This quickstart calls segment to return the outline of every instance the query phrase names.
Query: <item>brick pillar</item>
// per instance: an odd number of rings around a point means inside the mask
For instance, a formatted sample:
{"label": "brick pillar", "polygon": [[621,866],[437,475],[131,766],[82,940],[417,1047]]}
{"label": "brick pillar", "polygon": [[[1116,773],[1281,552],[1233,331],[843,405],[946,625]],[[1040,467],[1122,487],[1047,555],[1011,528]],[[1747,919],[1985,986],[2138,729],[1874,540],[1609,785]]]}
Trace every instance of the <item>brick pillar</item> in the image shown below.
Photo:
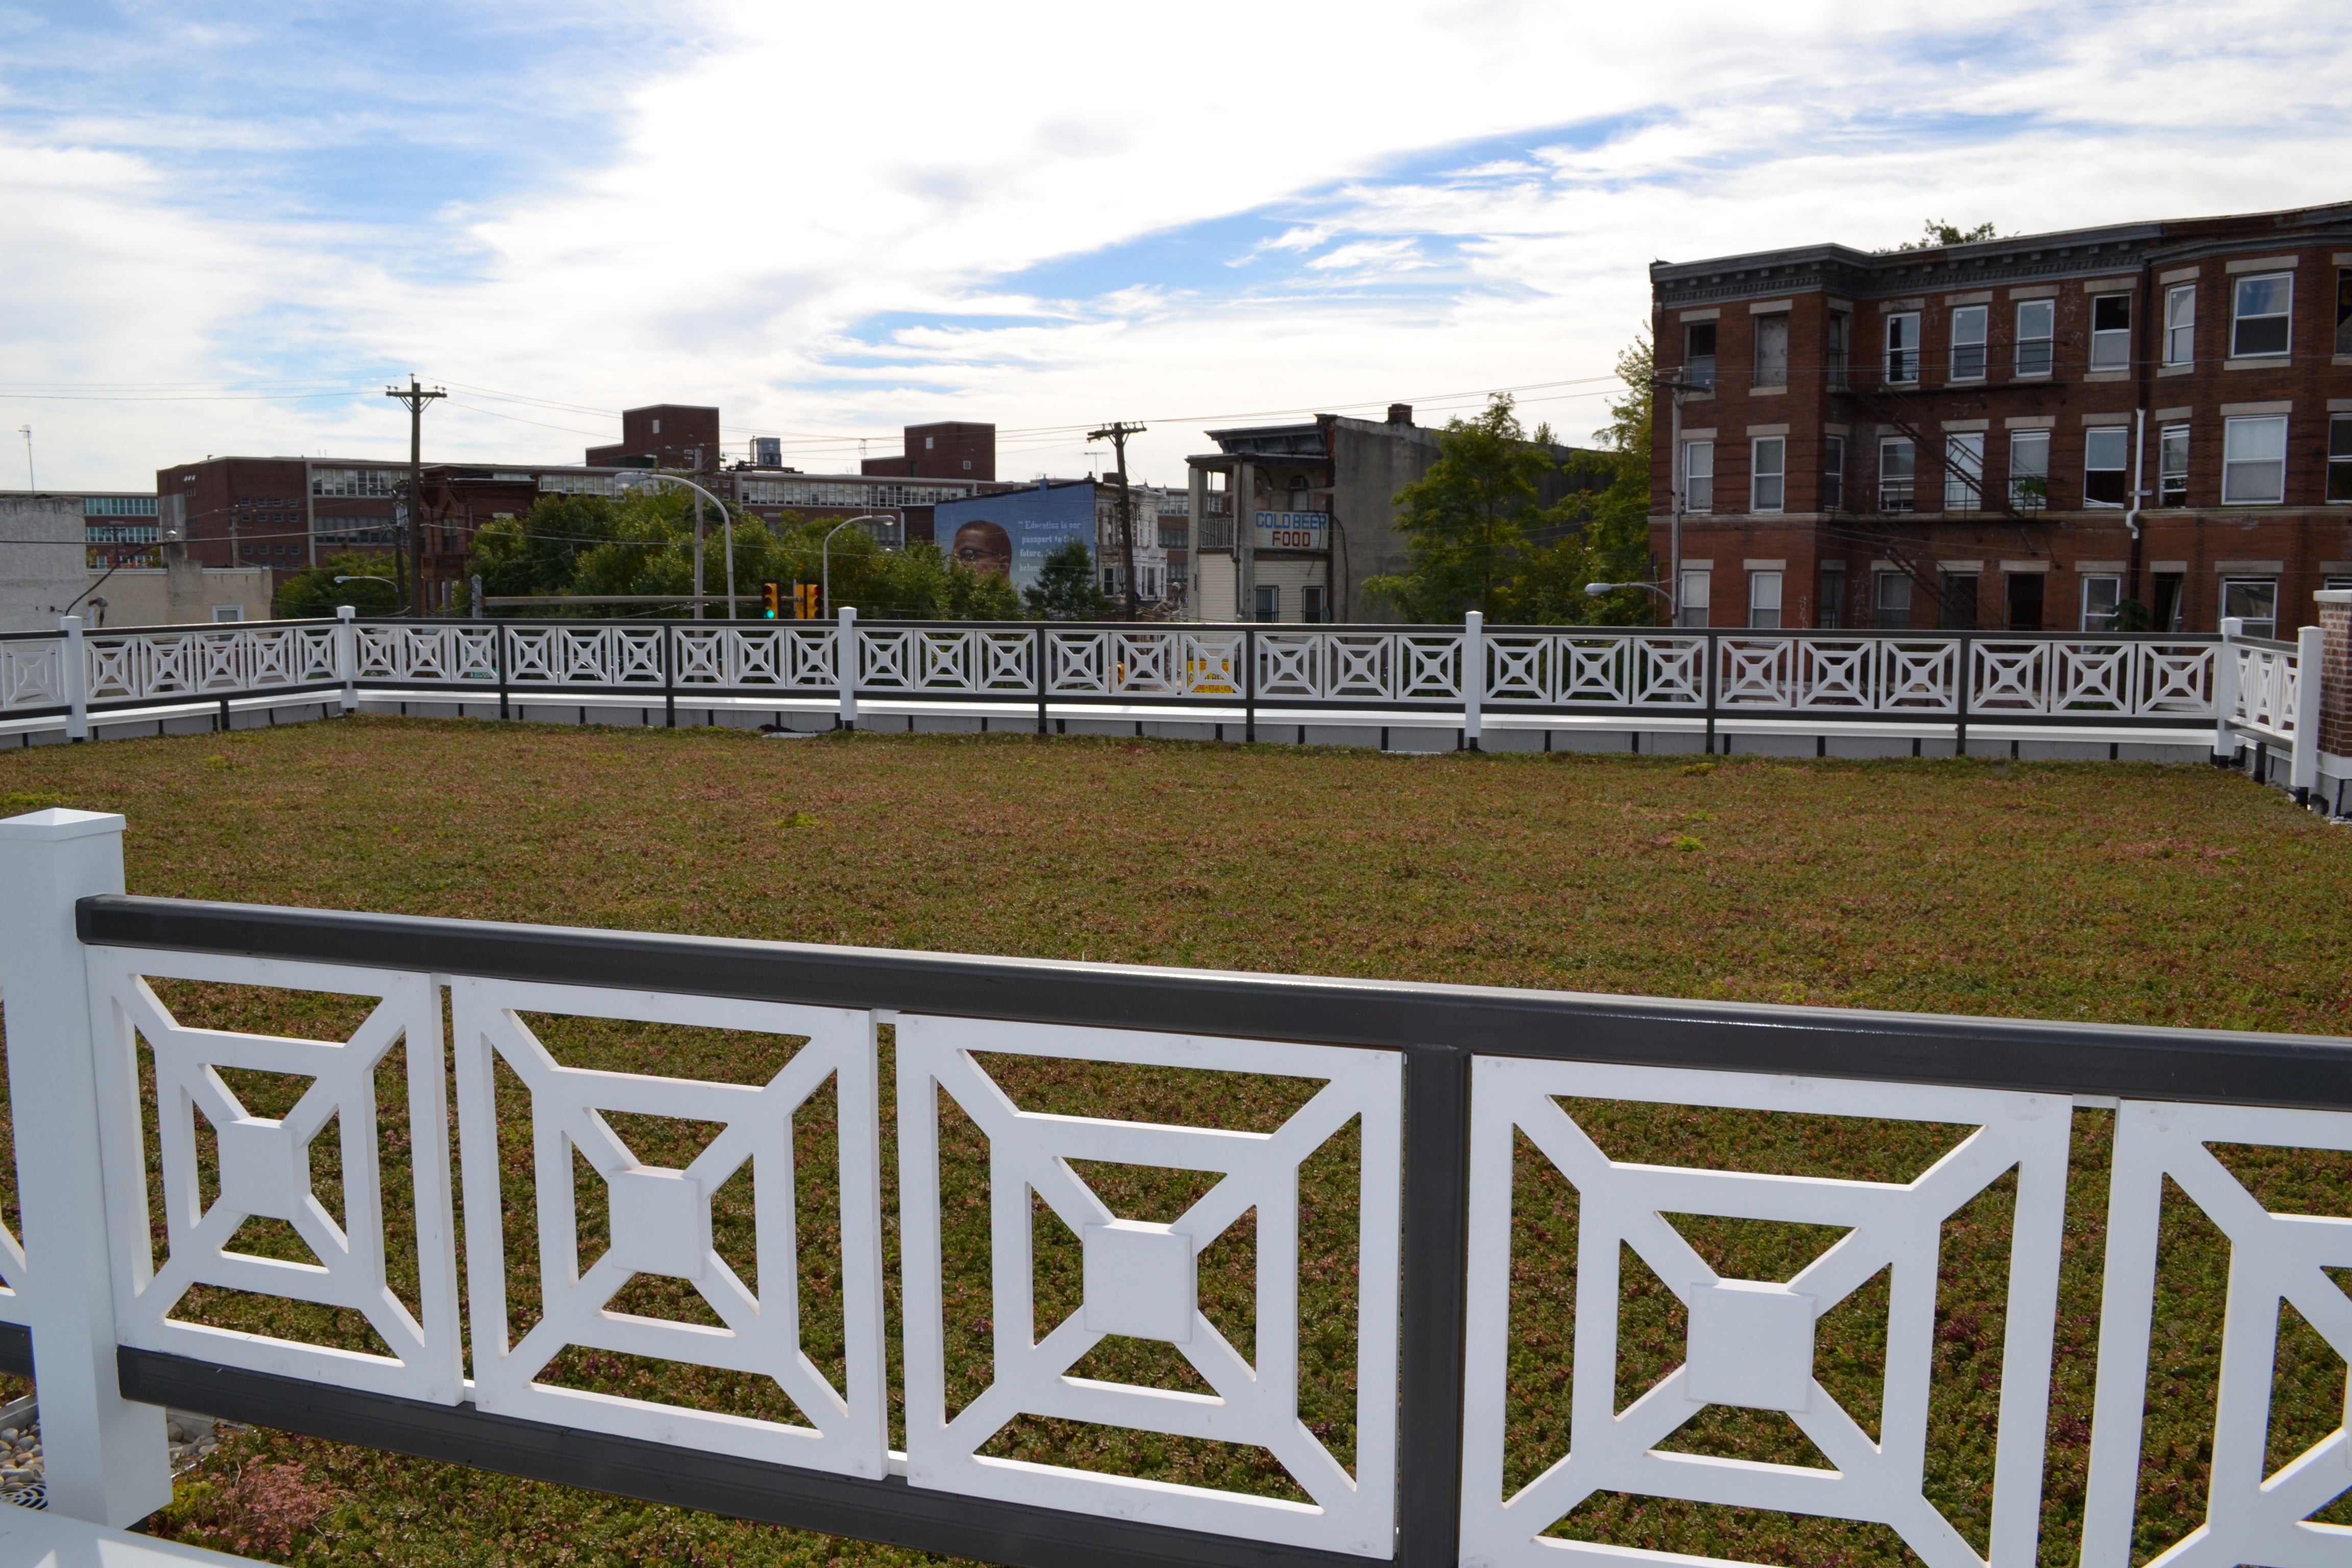
{"label": "brick pillar", "polygon": [[2352,590],[2329,590],[2315,594],[2324,640],[2320,732],[2320,751],[2337,757],[2352,757]]}

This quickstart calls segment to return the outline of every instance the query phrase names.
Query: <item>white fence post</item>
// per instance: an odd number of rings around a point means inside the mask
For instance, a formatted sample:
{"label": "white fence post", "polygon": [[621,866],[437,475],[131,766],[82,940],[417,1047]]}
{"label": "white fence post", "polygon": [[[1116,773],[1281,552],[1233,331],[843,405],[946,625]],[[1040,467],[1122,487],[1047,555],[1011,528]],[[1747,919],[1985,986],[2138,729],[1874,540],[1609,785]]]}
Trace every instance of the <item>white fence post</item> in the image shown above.
{"label": "white fence post", "polygon": [[2297,635],[2296,698],[2293,716],[2293,745],[2289,784],[2297,805],[2307,805],[2317,783],[2326,634],[2316,625],[2301,627]]}
{"label": "white fence post", "polygon": [[853,731],[856,729],[857,710],[856,689],[859,677],[859,665],[856,607],[845,605],[839,609],[836,639],[836,674],[839,686],[839,722],[842,729]]}
{"label": "white fence post", "polygon": [[2221,622],[2221,641],[2216,650],[2213,681],[2215,728],[2212,760],[2217,766],[2232,766],[2236,759],[2236,743],[2231,722],[2236,707],[2238,686],[2238,658],[2233,638],[2243,635],[2243,620],[2238,617],[2227,617]]}
{"label": "white fence post", "polygon": [[60,653],[60,679],[68,709],[67,733],[68,742],[81,742],[89,739],[88,693],[89,685],[86,653],[83,642],[83,621],[78,614],[60,616],[59,628],[64,639]]}
{"label": "white fence post", "polygon": [[354,607],[349,605],[337,605],[337,625],[335,628],[335,643],[338,669],[342,682],[341,710],[346,714],[355,711],[358,705],[355,684],[358,662]]}
{"label": "white fence post", "polygon": [[1482,730],[1482,703],[1486,676],[1483,654],[1483,612],[1472,610],[1465,612],[1460,680],[1464,701],[1464,748],[1472,751],[1479,751]]}
{"label": "white fence post", "polygon": [[124,891],[121,816],[52,808],[0,821],[0,995],[5,995],[8,1078],[16,1136],[17,1173],[47,1506],[65,1516],[110,1526],[127,1525],[170,1502],[172,1487],[163,1409],[124,1400],[118,1384],[116,1325],[102,1181],[92,1001],[75,921],[80,896]]}

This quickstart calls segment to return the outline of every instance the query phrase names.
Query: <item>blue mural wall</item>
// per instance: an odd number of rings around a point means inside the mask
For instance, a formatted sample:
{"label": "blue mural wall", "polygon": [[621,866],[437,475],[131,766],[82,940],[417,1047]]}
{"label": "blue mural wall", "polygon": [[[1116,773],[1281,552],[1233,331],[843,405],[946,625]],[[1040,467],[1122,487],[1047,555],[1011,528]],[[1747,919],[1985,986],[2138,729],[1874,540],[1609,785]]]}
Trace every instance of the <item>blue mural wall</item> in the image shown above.
{"label": "blue mural wall", "polygon": [[1090,480],[1042,481],[1018,491],[939,503],[934,510],[934,538],[943,551],[977,570],[1006,575],[1018,591],[1036,585],[1045,559],[1073,539],[1083,542],[1091,555],[1095,547],[1096,487]]}

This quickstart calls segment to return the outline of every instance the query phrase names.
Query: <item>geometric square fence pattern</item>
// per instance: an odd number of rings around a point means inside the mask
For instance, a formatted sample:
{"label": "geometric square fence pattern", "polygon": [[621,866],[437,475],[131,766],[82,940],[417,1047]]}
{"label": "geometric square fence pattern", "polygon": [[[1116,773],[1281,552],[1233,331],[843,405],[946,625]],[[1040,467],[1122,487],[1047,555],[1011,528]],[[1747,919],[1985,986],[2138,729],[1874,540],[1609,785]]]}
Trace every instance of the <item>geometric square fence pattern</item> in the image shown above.
{"label": "geometric square fence pattern", "polygon": [[[364,1390],[451,1405],[463,1396],[447,1161],[431,1156],[412,1162],[420,1313],[412,1313],[388,1284],[374,1075],[394,1047],[404,1046],[412,1147],[427,1152],[446,1146],[448,1124],[439,1000],[429,976],[325,964],[90,947],[91,1016],[101,1034],[97,1065],[120,1343]],[[320,1041],[184,1026],[156,995],[144,976],[381,997],[347,1041]],[[388,1356],[175,1321],[170,1314],[192,1287],[202,1285],[321,1304],[360,1312],[393,1354]],[[159,1268],[153,1260],[136,1043],[143,1038],[152,1050],[166,1257]],[[311,1080],[282,1119],[254,1116],[221,1076],[222,1068],[296,1076]],[[257,1256],[228,1246],[248,1217],[285,1221],[319,1260],[309,1264]],[[341,1224],[316,1197],[312,1179],[314,1142],[331,1120],[336,1125],[342,1173]],[[214,1131],[219,1193],[207,1206],[199,1182],[197,1118]]]}
{"label": "geometric square fence pattern", "polygon": [[[1393,1554],[1396,1417],[1401,1055],[1388,1051],[901,1015],[897,1021],[908,1476],[913,1486],[1384,1559]],[[1353,1119],[1360,1121],[1357,1469],[1352,1477],[1300,1420],[1298,1385],[1298,1166]],[[1022,1111],[989,1076],[975,1052],[1319,1079],[1324,1086],[1271,1133]],[[1272,1452],[1311,1503],[986,1456],[977,1452],[1011,1420],[1024,1415],[1258,1447]],[[947,1418],[939,1118],[942,1093],[988,1137],[992,1382],[950,1419]],[[1253,1208],[1256,1211],[1255,1347],[1245,1359],[1198,1308],[1197,1255]],[[1220,1179],[1172,1223],[1150,1224],[1116,1217],[1069,1162],[1117,1163],[1218,1173]],[[1040,1336],[1034,1300],[1033,1194],[1082,1240],[1083,1307]],[[1171,1344],[1214,1391],[1207,1395],[1067,1375],[1109,1333]]]}
{"label": "geometric square fence pattern", "polygon": [[[2068,1099],[1965,1089],[1480,1057],[1474,1059],[1461,1561],[1479,1565],[1559,1563],[1562,1553],[1596,1560],[1709,1561],[1546,1536],[1543,1532],[1600,1490],[1874,1522],[1892,1528],[1929,1568],[1982,1568],[1982,1560],[1923,1491],[1941,1226],[2006,1172],[2017,1172],[1990,1540],[1994,1568],[2031,1568],[2034,1561],[2072,1105]],[[1612,1162],[1553,1096],[1971,1125],[1976,1130],[1913,1181],[1897,1184]],[[1570,1452],[1513,1496],[1504,1496],[1515,1132],[1521,1132],[1579,1194]],[[1816,1320],[1884,1269],[1888,1275],[1890,1321],[1877,1443],[1812,1376]],[[1689,1332],[1683,1363],[1621,1412],[1615,1408],[1622,1251],[1629,1247],[1685,1306]],[[1785,1283],[1721,1279],[1666,1217],[1671,1213],[1846,1228],[1843,1236]],[[1662,1452],[1656,1447],[1712,1404],[1785,1412],[1834,1469]]]}
{"label": "geometric square fence pattern", "polygon": [[[467,1220],[467,1261],[477,1404],[482,1410],[876,1479],[887,1472],[875,1017],[866,1011],[459,977],[451,981]],[[806,1037],[770,1082],[756,1086],[562,1067],[530,1031],[522,1013],[625,1020]],[[837,1389],[802,1348],[793,1112],[831,1078],[835,1080],[839,1132],[840,1249],[846,1386]],[[767,1420],[538,1382],[540,1373],[571,1345],[772,1377],[812,1426]],[[541,1317],[519,1341],[510,1337],[493,1070],[502,1061],[529,1093]],[[604,1119],[611,1112],[723,1124],[682,1170],[643,1165]],[[751,1161],[758,1289],[756,1294],[712,1246],[711,1196]],[[723,1327],[614,1312],[608,1304],[639,1273],[688,1280]],[[583,1268],[574,1194],[575,1151],[609,1189],[609,1247]]]}
{"label": "geometric square fence pattern", "polygon": [[2208,1142],[2352,1152],[2352,1116],[2338,1111],[2125,1101],[2117,1113],[2083,1561],[2086,1568],[2127,1568],[2132,1554],[2164,1188],[2168,1178],[2227,1238],[2229,1264],[2205,1521],[2154,1559],[2147,1568],[2230,1568],[2248,1563],[2287,1568],[2336,1568],[2352,1560],[2352,1530],[2307,1521],[2352,1486],[2352,1447],[2341,1424],[2272,1474],[2265,1474],[2281,1305],[2288,1302],[2338,1355],[2352,1363],[2352,1300],[2325,1270],[2352,1268],[2352,1218],[2270,1212],[2215,1157]]}

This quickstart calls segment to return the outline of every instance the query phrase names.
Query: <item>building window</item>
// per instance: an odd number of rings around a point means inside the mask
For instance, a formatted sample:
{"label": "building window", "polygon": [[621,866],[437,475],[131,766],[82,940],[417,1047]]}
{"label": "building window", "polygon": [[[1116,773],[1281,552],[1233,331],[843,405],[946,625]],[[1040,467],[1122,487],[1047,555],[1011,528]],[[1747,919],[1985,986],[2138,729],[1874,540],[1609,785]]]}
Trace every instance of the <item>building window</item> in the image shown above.
{"label": "building window", "polygon": [[2011,433],[2010,451],[2009,481],[2010,505],[2019,510],[2039,510],[2047,506],[2050,445],[2049,430],[2021,430]]}
{"label": "building window", "polygon": [[1784,510],[1786,439],[1782,437],[1758,438],[1752,444],[1751,465],[1751,512],[1777,512]]}
{"label": "building window", "polygon": [[1254,619],[1265,623],[1277,622],[1280,617],[1280,589],[1275,585],[1258,585],[1254,588]]}
{"label": "building window", "polygon": [[1824,457],[1821,504],[1823,510],[1839,510],[1844,507],[1843,486],[1846,442],[1843,437],[1831,436],[1824,438]]}
{"label": "building window", "polygon": [[1788,384],[1790,318],[1785,312],[1755,317],[1756,352],[1755,386],[1784,386]]}
{"label": "building window", "polygon": [[2020,377],[2049,376],[2053,370],[2054,300],[2044,299],[2018,301],[2016,310],[2015,374]]}
{"label": "building window", "polygon": [[2122,507],[2126,501],[2129,431],[2126,426],[2094,427],[2084,433],[2084,500],[2087,506]]}
{"label": "building window", "polygon": [[2291,272],[2240,277],[2235,283],[2231,356],[2234,357],[2285,355],[2289,351],[2293,280]]}
{"label": "building window", "polygon": [[1712,441],[1691,441],[1685,443],[1684,450],[1684,468],[1685,510],[1691,512],[1709,512],[1713,505],[1714,445]]}
{"label": "building window", "polygon": [[2044,574],[2011,574],[2007,580],[2007,629],[2014,631],[2039,631],[2042,628],[2045,584]]}
{"label": "building window", "polygon": [[2089,368],[2095,372],[2127,369],[2130,360],[2131,297],[2126,294],[2095,295],[2092,300],[2092,323]]}
{"label": "building window", "polygon": [[1885,438],[1880,442],[1879,460],[1878,510],[1884,512],[1914,510],[1914,490],[1916,473],[1916,452],[1913,443],[1908,438]]}
{"label": "building window", "polygon": [[1919,316],[1917,312],[1890,313],[1885,320],[1885,380],[1890,384],[1916,384],[1919,378]]}
{"label": "building window", "polygon": [[2287,419],[2281,416],[2231,418],[2225,422],[2222,496],[2223,504],[2277,504],[2283,500]]}
{"label": "building window", "polygon": [[1783,574],[1779,571],[1759,571],[1749,574],[1748,591],[1748,626],[1752,629],[1777,629],[1781,626]]}
{"label": "building window", "polygon": [[1677,625],[1685,627],[1704,627],[1708,625],[1711,604],[1711,573],[1704,568],[1681,571]]}
{"label": "building window", "polygon": [[1311,584],[1301,587],[1301,619],[1309,623],[1322,623],[1327,619],[1324,587],[1319,584]]}
{"label": "building window", "polygon": [[1951,313],[1951,357],[1949,375],[1952,381],[1974,381],[1985,378],[1987,366],[1986,347],[1989,308],[1981,305],[1956,308]]}
{"label": "building window", "polygon": [[1824,630],[1842,627],[1845,589],[1845,568],[1843,563],[1823,563],[1820,568],[1817,626]]}
{"label": "building window", "polygon": [[2183,629],[2185,577],[2178,574],[2164,574],[2152,576],[2151,629],[2158,632],[2176,633]]}
{"label": "building window", "polygon": [[2352,501],[2352,416],[2337,416],[2330,420],[2326,500],[2331,502]]}
{"label": "building window", "polygon": [[2082,579],[2081,629],[2087,632],[2115,631],[2117,627],[2121,593],[2121,577],[2114,574],[2090,574]]}
{"label": "building window", "polygon": [[2275,637],[2277,583],[2273,578],[2239,578],[2223,580],[2221,618],[2236,618],[2243,621],[2242,635],[2265,638]]}
{"label": "building window", "polygon": [[1828,315],[1825,342],[1824,367],[1829,385],[1834,389],[1843,389],[1847,384],[1848,346],[1851,317],[1846,311],[1832,311]]}
{"label": "building window", "polygon": [[2338,354],[2352,354],[2352,268],[2338,269],[2336,316],[2335,353]]}
{"label": "building window", "polygon": [[1983,433],[1963,433],[1946,437],[1946,472],[1944,507],[1947,511],[1972,511],[1981,507],[1985,439]]}
{"label": "building window", "polygon": [[215,605],[211,607],[211,618],[215,623],[230,623],[242,622],[245,618],[243,606],[236,605]]}
{"label": "building window", "polygon": [[1874,605],[1874,624],[1878,629],[1907,629],[1911,620],[1912,584],[1908,575],[1895,572],[1882,572],[1875,576]]}
{"label": "building window", "polygon": [[1711,392],[1716,382],[1717,323],[1712,321],[1690,323],[1685,328],[1685,381],[1688,385]]}
{"label": "building window", "polygon": [[2159,431],[2158,501],[2159,506],[2179,507],[2187,505],[2189,447],[2189,430],[2187,425],[2169,425]]}
{"label": "building window", "polygon": [[1947,629],[1973,629],[1976,624],[1979,576],[1972,573],[1946,574],[1943,580],[1942,626]]}
{"label": "building window", "polygon": [[2184,366],[2193,363],[2197,286],[2194,282],[2176,285],[2168,289],[2166,299],[2164,363],[2169,366]]}

